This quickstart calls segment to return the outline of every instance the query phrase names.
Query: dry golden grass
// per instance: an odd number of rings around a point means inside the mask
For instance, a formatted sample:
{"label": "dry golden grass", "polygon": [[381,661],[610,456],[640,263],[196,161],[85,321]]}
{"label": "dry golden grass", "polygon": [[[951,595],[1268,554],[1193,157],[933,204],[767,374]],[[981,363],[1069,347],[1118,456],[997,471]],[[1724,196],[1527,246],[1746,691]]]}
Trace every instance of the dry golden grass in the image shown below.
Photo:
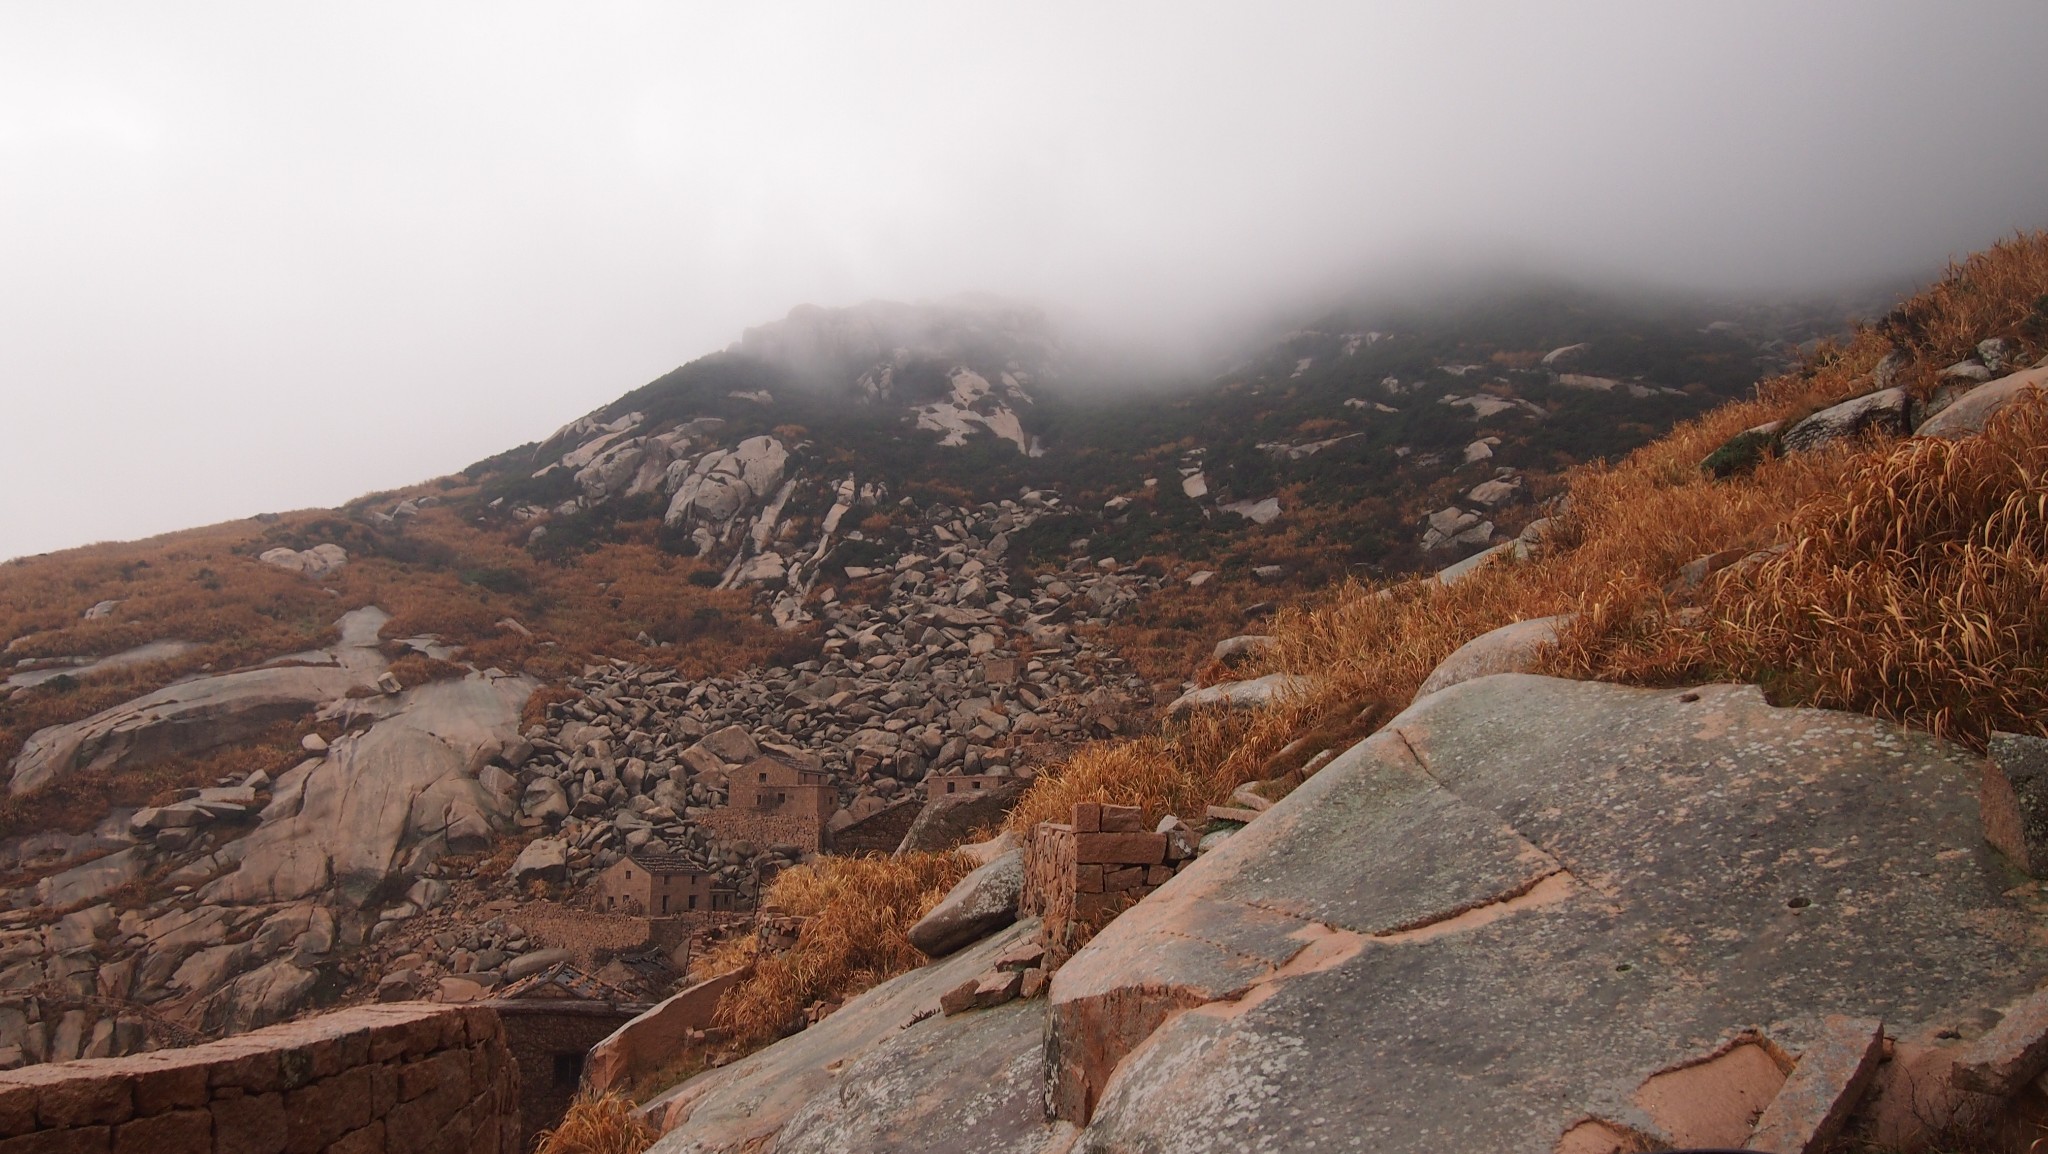
{"label": "dry golden grass", "polygon": [[580,1097],[572,1104],[559,1125],[538,1135],[537,1154],[642,1154],[660,1135],[644,1120],[631,1100],[621,1095],[609,1094],[599,1098]]}
{"label": "dry golden grass", "polygon": [[1955,442],[1917,439],[1853,456],[1836,486],[1801,505],[1787,530],[1788,551],[1715,583],[1704,600],[1705,618],[1698,629],[1664,626],[1653,609],[1574,633],[1561,659],[1573,672],[1639,683],[1723,676],[1763,684],[1782,700],[1871,713],[1981,747],[1992,728],[2048,734],[2048,474],[2048,406],[2037,398],[2000,414],[1983,435]]}
{"label": "dry golden grass", "polygon": [[[784,954],[758,959],[755,972],[721,997],[715,1022],[743,1052],[783,1036],[801,1022],[804,1009],[818,1001],[839,1002],[927,960],[908,940],[907,931],[974,867],[972,862],[956,854],[912,854],[901,857],[822,858],[786,871],[773,882],[763,904],[785,915],[806,919],[795,945]],[[692,977],[715,974],[720,961],[708,958],[706,968]]]}

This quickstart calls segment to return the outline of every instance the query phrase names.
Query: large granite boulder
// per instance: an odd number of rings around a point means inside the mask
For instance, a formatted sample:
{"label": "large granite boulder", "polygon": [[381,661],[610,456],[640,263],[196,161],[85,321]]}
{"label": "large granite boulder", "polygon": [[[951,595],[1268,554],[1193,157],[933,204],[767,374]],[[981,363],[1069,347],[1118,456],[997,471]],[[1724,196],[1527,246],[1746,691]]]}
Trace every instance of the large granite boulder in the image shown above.
{"label": "large granite boulder", "polygon": [[[1060,1117],[1088,1125],[1074,1150],[1547,1150],[1587,1119],[1660,1148],[1702,1133],[1748,1134],[1757,1103],[1785,1081],[1769,1050],[1795,1057],[1822,1044],[1828,1015],[1881,1020],[1905,1053],[1960,1048],[2048,976],[2048,950],[2011,866],[1986,846],[1978,818],[1979,760],[1965,750],[1863,715],[1770,707],[1754,687],[1644,690],[1505,673],[1462,683],[1426,697],[1113,923],[1069,961],[1052,982],[1048,1047],[1050,1102]],[[1658,1075],[1725,1056],[1765,1077],[1742,1093],[1701,1090],[1692,1119],[1675,1121]]]}
{"label": "large granite boulder", "polygon": [[969,873],[926,916],[913,925],[907,934],[912,945],[932,958],[947,955],[1015,921],[1024,884],[1024,867],[1022,849],[1012,849]]}
{"label": "large granite boulder", "polygon": [[1870,433],[1899,436],[1909,432],[1912,398],[1904,388],[1893,387],[1863,395],[1811,414],[1785,430],[1780,439],[1782,449],[1789,452],[1811,451],[1849,438]]}
{"label": "large granite boulder", "polygon": [[351,612],[341,619],[342,642],[332,649],[295,656],[293,665],[262,667],[183,681],[72,723],[37,730],[13,761],[8,792],[18,796],[50,785],[75,771],[134,768],[173,757],[189,756],[239,741],[284,720],[303,716],[357,688],[371,686],[386,663],[377,650],[378,632],[390,616],[371,606]]}
{"label": "large granite boulder", "polygon": [[365,732],[340,737],[297,785],[297,806],[269,806],[258,830],[218,851],[217,858],[238,867],[205,888],[206,900],[234,903],[295,900],[332,888],[342,901],[360,905],[402,872],[412,872],[510,815],[506,800],[480,784],[474,775],[491,756],[516,737],[522,707],[535,685],[529,678],[473,674],[461,680],[430,683],[383,700],[388,713]]}
{"label": "large granite boulder", "polygon": [[[649,1154],[722,1154],[729,1151],[778,1149],[777,1136],[799,1116],[809,1116],[803,1127],[807,1149],[825,1149],[843,1094],[861,1094],[867,1079],[854,1079],[861,1058],[891,1044],[915,1024],[938,1016],[940,996],[989,969],[998,958],[1037,935],[1039,922],[1029,919],[934,964],[891,979],[854,998],[815,1025],[726,1066],[700,1074],[649,1103],[646,1113],[666,1132]],[[930,1135],[918,1140],[898,1129],[896,1139],[939,1141],[935,1146],[854,1145],[841,1149],[981,1149],[968,1134]],[[888,1128],[911,1120],[891,1118],[884,1109],[864,1122],[844,1119],[854,1129]],[[990,1088],[985,1083],[965,1084],[949,1080],[946,1091],[965,1099]],[[1028,1105],[1005,1099],[1003,1114],[1013,1117],[1038,1109],[1034,1085]],[[1007,1045],[1002,1038],[984,1036],[984,1053],[996,1062]],[[902,1100],[891,1092],[888,1102]]]}
{"label": "large granite boulder", "polygon": [[914,852],[940,852],[960,846],[979,830],[1001,825],[1029,785],[1027,779],[1017,778],[985,790],[959,794],[940,794],[934,797],[918,812],[897,849],[898,854]]}
{"label": "large granite boulder", "polygon": [[1544,648],[1555,644],[1558,630],[1571,618],[1565,615],[1518,622],[1497,628],[1466,643],[1441,661],[1417,690],[1417,699],[1462,682],[1503,672],[1528,672]]}
{"label": "large granite boulder", "polygon": [[2048,387],[2048,366],[2039,366],[1975,387],[1920,425],[1916,431],[1917,435],[1956,439],[1981,432],[1992,415],[2027,395],[2036,394]]}

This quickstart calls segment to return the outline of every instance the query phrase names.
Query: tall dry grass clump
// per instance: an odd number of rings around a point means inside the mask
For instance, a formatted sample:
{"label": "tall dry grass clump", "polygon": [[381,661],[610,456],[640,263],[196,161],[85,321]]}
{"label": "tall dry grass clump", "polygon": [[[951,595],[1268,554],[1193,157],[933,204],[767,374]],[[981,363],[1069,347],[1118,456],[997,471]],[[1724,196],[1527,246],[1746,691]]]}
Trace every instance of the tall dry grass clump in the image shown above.
{"label": "tall dry grass clump", "polygon": [[1916,439],[1849,458],[1838,485],[1802,504],[1787,529],[1787,551],[1711,587],[1697,628],[1672,625],[1583,636],[1566,658],[1578,672],[1611,679],[1662,682],[1714,676],[1761,683],[1780,701],[1867,712],[1979,746],[1993,728],[2048,734],[2048,404],[2037,397],[1999,414],[1982,435],[1958,441]]}
{"label": "tall dry grass clump", "polygon": [[908,930],[974,867],[969,859],[950,853],[858,858],[824,857],[786,871],[771,884],[762,905],[784,915],[805,919],[795,945],[781,955],[758,958],[753,973],[720,998],[715,1021],[741,1050],[749,1050],[781,1036],[800,1024],[804,1010],[816,1002],[839,1002],[927,960],[908,940]]}
{"label": "tall dry grass clump", "polygon": [[581,1097],[573,1102],[559,1125],[540,1134],[536,1148],[538,1154],[638,1154],[650,1147],[659,1136],[656,1130],[643,1119],[632,1101],[620,1095],[613,1094],[595,1098]]}

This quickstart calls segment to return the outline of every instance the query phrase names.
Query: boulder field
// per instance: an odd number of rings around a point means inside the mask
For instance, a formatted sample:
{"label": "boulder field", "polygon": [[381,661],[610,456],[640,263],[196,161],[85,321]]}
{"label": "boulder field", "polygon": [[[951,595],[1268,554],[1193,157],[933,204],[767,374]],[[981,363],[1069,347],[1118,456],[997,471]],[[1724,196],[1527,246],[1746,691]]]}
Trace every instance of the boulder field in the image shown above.
{"label": "boulder field", "polygon": [[1502,672],[1427,695],[1116,919],[1054,975],[1047,998],[941,1017],[935,1000],[1026,932],[1028,921],[860,997],[807,1031],[677,1089],[656,1113],[671,1125],[657,1151],[927,1149],[1011,1151],[1582,1150],[1801,1143],[1854,1108],[1893,1120],[1939,1115],[1993,1063],[2005,1081],[2026,1077],[2036,1009],[2013,1014],[2048,976],[2038,887],[1987,844],[1977,802],[1987,763],[1966,749],[1857,714],[1771,707],[1752,686],[1644,690]]}

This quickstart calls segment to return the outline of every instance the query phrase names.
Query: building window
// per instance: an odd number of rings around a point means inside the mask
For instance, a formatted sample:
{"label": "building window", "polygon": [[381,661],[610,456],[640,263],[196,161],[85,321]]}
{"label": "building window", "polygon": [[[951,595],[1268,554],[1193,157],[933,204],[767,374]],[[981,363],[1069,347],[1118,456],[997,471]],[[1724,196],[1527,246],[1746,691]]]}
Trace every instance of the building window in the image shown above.
{"label": "building window", "polygon": [[983,783],[977,780],[970,783],[971,790],[977,791],[983,788]]}
{"label": "building window", "polygon": [[579,1051],[553,1053],[554,1083],[559,1088],[573,1088],[580,1082],[585,1054]]}
{"label": "building window", "polygon": [[768,774],[762,771],[759,775],[759,782],[764,784],[768,782]]}
{"label": "building window", "polygon": [[661,911],[665,916],[669,911],[669,896],[665,894],[661,898]]}
{"label": "building window", "polygon": [[624,871],[624,879],[628,881],[632,880],[632,874],[629,868]]}
{"label": "building window", "polygon": [[694,894],[688,896],[688,909],[695,910],[698,905],[698,896]]}
{"label": "building window", "polygon": [[950,794],[957,791],[957,782],[950,781],[946,783],[946,792]]}

